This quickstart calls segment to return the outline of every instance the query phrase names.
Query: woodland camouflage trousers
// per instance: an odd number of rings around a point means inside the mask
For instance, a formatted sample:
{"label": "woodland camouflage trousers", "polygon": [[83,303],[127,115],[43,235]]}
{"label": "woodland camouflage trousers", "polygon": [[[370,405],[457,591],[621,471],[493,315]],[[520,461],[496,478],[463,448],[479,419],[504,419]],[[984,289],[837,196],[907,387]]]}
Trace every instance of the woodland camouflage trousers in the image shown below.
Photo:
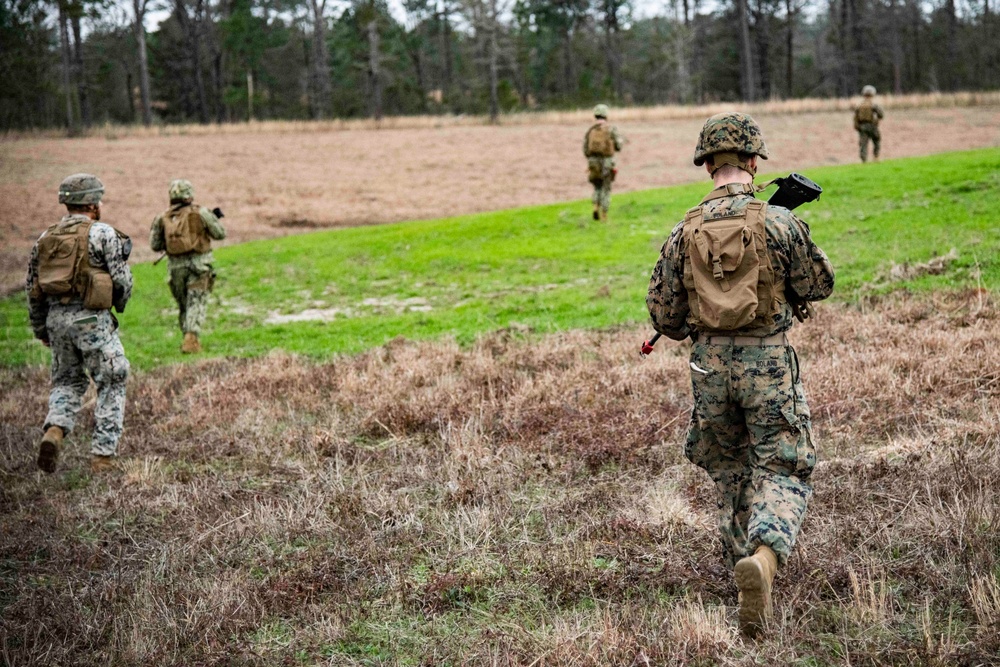
{"label": "woodland camouflage trousers", "polygon": [[613,158],[592,157],[588,159],[588,171],[590,175],[589,179],[594,188],[592,199],[593,204],[606,212],[610,207],[612,186],[615,176],[615,163]]}
{"label": "woodland camouflage trousers", "polygon": [[179,324],[182,332],[200,334],[207,312],[209,298],[214,280],[214,273],[210,268],[205,271],[198,272],[187,266],[170,268],[170,288],[173,296],[179,307]]}
{"label": "woodland camouflage trousers", "polygon": [[810,415],[799,376],[797,356],[791,346],[754,346],[708,345],[695,342],[691,354],[694,406],[685,453],[689,460],[705,470],[716,485],[718,496],[718,525],[725,559],[731,565],[763,544],[773,549],[782,565],[791,553],[813,489],[807,482],[817,460],[811,437]]}
{"label": "woodland camouflage trousers", "polygon": [[47,326],[52,356],[49,408],[44,427],[59,426],[67,435],[72,431],[85,394],[92,378],[97,387],[97,398],[94,413],[94,430],[91,445],[91,453],[106,456],[115,455],[123,427],[127,379],[130,367],[117,333],[115,323],[109,311],[94,311],[85,309],[82,305],[52,306],[47,318]]}
{"label": "woodland camouflage trousers", "polygon": [[859,125],[858,131],[859,139],[859,152],[862,162],[866,162],[868,155],[868,142],[871,141],[873,148],[873,154],[876,159],[880,156],[881,136],[879,128],[873,124],[869,123],[864,123]]}

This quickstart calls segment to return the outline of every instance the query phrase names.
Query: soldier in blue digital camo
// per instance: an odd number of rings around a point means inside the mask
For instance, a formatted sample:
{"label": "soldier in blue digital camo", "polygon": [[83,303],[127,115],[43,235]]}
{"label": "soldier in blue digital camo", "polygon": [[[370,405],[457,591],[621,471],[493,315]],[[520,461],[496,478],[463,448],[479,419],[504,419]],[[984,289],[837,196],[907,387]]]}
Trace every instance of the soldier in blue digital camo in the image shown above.
{"label": "soldier in blue digital camo", "polygon": [[39,445],[38,466],[48,474],[55,471],[63,440],[71,432],[91,378],[97,386],[94,430],[91,443],[91,469],[96,473],[111,468],[122,432],[127,379],[130,367],[117,333],[117,320],[109,310],[112,306],[119,312],[123,311],[131,295],[132,277],[127,261],[131,250],[131,240],[108,224],[100,223],[103,185],[97,177],[89,174],[74,174],[60,184],[59,202],[66,205],[68,214],[42,234],[32,250],[26,280],[30,321],[34,335],[52,352],[51,389],[43,436]]}
{"label": "soldier in blue digital camo", "polygon": [[604,104],[598,104],[594,109],[595,122],[588,130],[583,141],[583,151],[588,160],[588,179],[593,186],[593,219],[606,222],[610,205],[612,186],[617,174],[616,164],[614,156],[624,146],[624,140],[616,127],[608,123],[609,107]]}
{"label": "soldier in blue digital camo", "polygon": [[829,297],[834,285],[834,271],[824,252],[812,242],[809,227],[786,209],[756,200],[753,182],[758,160],[769,157],[758,125],[746,114],[728,113],[710,117],[701,132],[694,158],[695,166],[705,165],[717,187],[675,227],[663,247],[649,284],[647,304],[655,330],[674,340],[693,339],[690,364],[694,404],[685,452],[688,459],[706,471],[716,485],[719,503],[719,528],[725,560],[734,568],[734,578],[740,593],[739,626],[749,636],[759,633],[773,616],[771,590],[776,569],[785,562],[793,548],[812,490],[808,480],[817,460],[797,355],[785,337],[795,317],[802,321],[811,311],[807,303]]}
{"label": "soldier in blue digital camo", "polygon": [[183,178],[171,182],[169,188],[170,208],[156,217],[151,227],[150,244],[154,251],[166,253],[168,258],[169,282],[171,292],[179,307],[179,323],[183,336],[181,351],[186,354],[201,352],[199,336],[206,317],[209,298],[215,279],[211,241],[225,239],[226,233],[219,220],[222,214],[218,208],[214,212],[193,203],[194,194],[192,184]]}

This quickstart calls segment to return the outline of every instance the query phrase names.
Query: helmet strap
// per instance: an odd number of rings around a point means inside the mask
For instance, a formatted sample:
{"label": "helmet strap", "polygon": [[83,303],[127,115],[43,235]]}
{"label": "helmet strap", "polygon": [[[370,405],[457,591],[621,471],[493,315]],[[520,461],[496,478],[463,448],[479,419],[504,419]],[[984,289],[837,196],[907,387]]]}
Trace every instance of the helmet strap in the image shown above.
{"label": "helmet strap", "polygon": [[739,159],[739,154],[735,152],[720,152],[712,155],[713,161],[713,165],[710,173],[713,177],[718,170],[727,165],[736,167],[748,173],[752,176],[756,176],[756,168],[751,166],[749,162],[744,162]]}

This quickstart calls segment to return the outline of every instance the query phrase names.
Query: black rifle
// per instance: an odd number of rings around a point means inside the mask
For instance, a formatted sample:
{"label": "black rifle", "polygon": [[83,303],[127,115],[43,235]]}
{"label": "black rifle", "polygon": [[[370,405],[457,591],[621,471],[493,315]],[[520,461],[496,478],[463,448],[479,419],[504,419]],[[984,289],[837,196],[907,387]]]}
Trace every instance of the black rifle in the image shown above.
{"label": "black rifle", "polygon": [[[215,207],[212,211],[216,218],[221,219],[225,217],[223,212],[220,207]],[[164,251],[153,263],[154,266],[158,265],[168,254]]]}
{"label": "black rifle", "polygon": [[[768,200],[769,205],[781,206],[789,210],[793,210],[803,204],[818,200],[823,191],[822,187],[810,179],[798,173],[793,173],[786,177],[776,179],[760,186],[759,190],[763,190],[773,184],[778,184],[778,189]],[[808,302],[797,302],[790,302],[795,317],[801,322],[815,314],[812,307]],[[642,343],[640,355],[644,357],[651,353],[661,334],[657,333],[649,340]]]}

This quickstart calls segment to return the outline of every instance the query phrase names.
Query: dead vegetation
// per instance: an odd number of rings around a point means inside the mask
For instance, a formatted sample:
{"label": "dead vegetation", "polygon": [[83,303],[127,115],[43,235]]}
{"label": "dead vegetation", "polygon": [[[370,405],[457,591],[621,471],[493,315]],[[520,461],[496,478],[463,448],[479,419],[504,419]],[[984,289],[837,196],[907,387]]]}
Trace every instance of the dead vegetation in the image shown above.
{"label": "dead vegetation", "polygon": [[461,664],[480,665],[742,665],[746,664],[993,665],[1000,649],[1000,500],[995,485],[1000,473],[1000,313],[989,297],[979,294],[869,300],[860,307],[825,305],[816,321],[792,334],[803,363],[822,460],[814,477],[816,494],[796,553],[779,579],[780,616],[772,638],[753,645],[733,633],[735,590],[719,562],[712,527],[713,492],[704,475],[684,461],[681,446],[690,404],[685,346],[665,344],[643,361],[636,352],[645,331],[574,332],[541,338],[500,331],[465,349],[448,342],[417,344],[401,340],[359,356],[316,365],[278,352],[259,360],[223,360],[166,368],[132,378],[120,471],[95,479],[83,470],[91,418],[84,418],[55,476],[44,477],[34,469],[34,442],[45,411],[47,377],[43,369],[0,370],[0,656],[11,665]]}

